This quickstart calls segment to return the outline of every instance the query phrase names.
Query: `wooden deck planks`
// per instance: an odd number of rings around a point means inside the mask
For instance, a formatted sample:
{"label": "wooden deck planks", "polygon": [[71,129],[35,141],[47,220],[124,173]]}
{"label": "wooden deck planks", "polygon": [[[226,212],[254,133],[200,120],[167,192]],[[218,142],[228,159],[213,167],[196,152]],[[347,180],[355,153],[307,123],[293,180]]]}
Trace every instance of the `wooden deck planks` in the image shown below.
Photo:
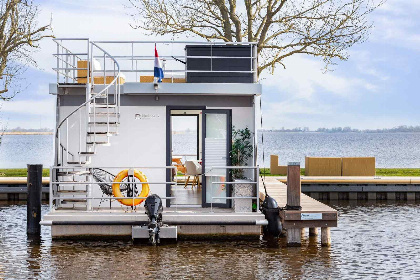
{"label": "wooden deck planks", "polygon": [[[302,193],[301,194],[301,204],[302,208],[300,211],[292,210],[287,210],[281,211],[280,215],[284,228],[294,228],[317,227],[337,227],[337,211],[334,209]],[[271,177],[265,177],[265,183],[268,194],[275,199],[280,207],[284,207],[287,202],[287,186],[275,178]],[[301,213],[322,213],[322,220],[301,220]],[[261,180],[260,185],[260,199],[264,199],[265,197],[263,184]]]}

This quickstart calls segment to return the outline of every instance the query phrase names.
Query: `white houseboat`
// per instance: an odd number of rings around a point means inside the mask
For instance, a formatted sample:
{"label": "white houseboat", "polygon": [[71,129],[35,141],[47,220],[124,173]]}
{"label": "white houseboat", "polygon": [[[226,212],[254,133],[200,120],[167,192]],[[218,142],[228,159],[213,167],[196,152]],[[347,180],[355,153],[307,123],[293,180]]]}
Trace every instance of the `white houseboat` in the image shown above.
{"label": "white houseboat", "polygon": [[[150,238],[150,213],[145,213],[145,199],[153,194],[157,194],[156,207],[162,201],[163,209],[159,210],[160,238],[172,238],[194,236],[259,236],[267,221],[259,209],[259,169],[257,165],[257,134],[262,87],[257,78],[256,44],[252,43],[239,43],[123,41],[94,41],[84,38],[54,39],[57,49],[55,53],[57,80],[48,87],[51,94],[56,96],[56,130],[54,151],[55,161],[50,177],[50,212],[43,217],[42,224],[52,226],[52,238],[117,237]],[[253,152],[246,166],[231,166],[232,127],[239,129],[247,128],[251,131]],[[186,155],[173,153],[173,121],[182,124],[182,117],[196,124],[194,153]],[[233,180],[232,175],[236,169],[243,169],[247,181]],[[164,77],[161,81],[154,77],[154,65],[162,65]],[[155,48],[160,56],[156,57]]]}

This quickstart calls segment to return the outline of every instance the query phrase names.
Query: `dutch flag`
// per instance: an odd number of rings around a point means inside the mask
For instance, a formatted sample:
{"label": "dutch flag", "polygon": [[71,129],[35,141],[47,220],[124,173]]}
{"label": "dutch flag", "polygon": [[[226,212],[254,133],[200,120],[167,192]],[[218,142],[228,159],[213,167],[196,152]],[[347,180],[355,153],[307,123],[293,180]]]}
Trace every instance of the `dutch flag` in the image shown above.
{"label": "dutch flag", "polygon": [[156,80],[160,83],[164,77],[163,71],[156,47],[156,43],[155,45],[155,53],[154,70],[154,76]]}

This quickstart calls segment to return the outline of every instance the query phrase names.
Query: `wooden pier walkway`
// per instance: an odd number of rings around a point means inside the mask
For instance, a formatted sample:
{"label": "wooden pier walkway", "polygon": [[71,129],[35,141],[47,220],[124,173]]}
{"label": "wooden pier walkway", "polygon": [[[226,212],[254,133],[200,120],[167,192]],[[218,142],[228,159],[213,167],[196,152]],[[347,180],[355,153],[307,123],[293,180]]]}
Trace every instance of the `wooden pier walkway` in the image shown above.
{"label": "wooden pier walkway", "polygon": [[[27,177],[0,177],[0,201],[27,201]],[[43,177],[42,180],[43,187],[42,190],[42,200],[48,200],[49,196],[49,177]]]}
{"label": "wooden pier walkway", "polygon": [[[299,245],[301,242],[302,229],[309,228],[309,235],[318,235],[318,228],[321,228],[321,244],[325,246],[330,246],[330,227],[337,227],[338,214],[336,210],[302,193],[300,194],[301,210],[284,210],[279,212],[283,227],[287,232],[288,245]],[[280,207],[284,207],[287,203],[287,186],[275,178],[269,177],[265,177],[265,183],[268,195],[269,195],[275,199]],[[263,185],[261,180],[260,185],[260,199],[264,201],[265,195]]]}
{"label": "wooden pier walkway", "polygon": [[[324,200],[385,200],[420,201],[420,177],[343,177],[332,177],[334,176],[327,177],[321,176],[317,177],[311,176],[301,176],[301,191],[315,199]],[[280,182],[287,183],[287,176],[276,177]]]}

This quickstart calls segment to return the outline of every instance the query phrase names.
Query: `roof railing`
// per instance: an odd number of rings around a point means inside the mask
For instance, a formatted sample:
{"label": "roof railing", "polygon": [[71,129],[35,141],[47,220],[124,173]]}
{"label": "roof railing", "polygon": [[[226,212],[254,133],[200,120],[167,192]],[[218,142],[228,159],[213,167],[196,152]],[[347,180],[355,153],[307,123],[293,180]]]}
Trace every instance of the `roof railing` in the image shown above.
{"label": "roof railing", "polygon": [[[90,73],[93,77],[103,75],[105,81],[107,74],[102,69],[109,69],[114,60],[118,61],[124,82],[150,82],[150,74],[154,72],[154,62],[155,58],[154,47],[156,45],[164,72],[165,78],[178,78],[180,82],[195,73],[207,73],[214,76],[213,72],[223,75],[247,75],[253,78],[248,81],[252,83],[257,82],[257,61],[256,42],[211,42],[189,41],[88,41],[90,45],[102,46],[112,57],[108,56],[104,59],[103,55],[92,53],[88,56],[89,51],[84,52],[80,49],[73,49],[69,45],[76,45],[78,41],[89,40],[85,38],[59,38],[54,40],[57,44],[57,51],[54,55],[57,59],[57,67],[53,69],[57,72],[57,83],[79,83],[78,73],[88,70],[83,67],[78,67],[77,62],[81,60],[89,60],[92,67]],[[217,50],[221,46],[250,46],[248,54],[248,48],[240,52],[221,52]],[[209,48],[200,53],[188,54],[187,47],[202,46]],[[94,78],[90,81],[95,84]]]}

